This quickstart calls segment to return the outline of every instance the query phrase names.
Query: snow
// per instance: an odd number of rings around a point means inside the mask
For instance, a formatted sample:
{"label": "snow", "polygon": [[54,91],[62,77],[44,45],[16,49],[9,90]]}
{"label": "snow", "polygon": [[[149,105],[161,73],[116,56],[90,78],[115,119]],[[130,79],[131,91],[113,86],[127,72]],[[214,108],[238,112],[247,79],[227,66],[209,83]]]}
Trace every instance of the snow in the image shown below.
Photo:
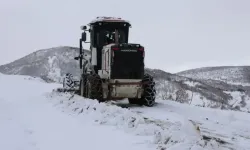
{"label": "snow", "polygon": [[232,98],[233,99],[229,101],[229,104],[233,106],[233,108],[238,107],[239,107],[241,111],[248,112],[250,112],[250,97],[244,93],[242,92],[237,91],[231,92],[225,91],[225,93],[231,94]]}
{"label": "snow", "polygon": [[123,20],[122,18],[114,17],[98,16],[100,17],[97,17],[90,22],[90,24],[98,22],[112,21],[113,22],[124,22],[131,23],[127,20]]}
{"label": "snow", "polygon": [[[147,108],[136,108],[135,111],[139,112],[144,115],[149,117],[153,117],[162,120],[174,120],[178,121],[183,122],[183,120],[189,120],[193,122],[198,125],[201,131],[200,134],[210,136],[214,136],[234,145],[233,147],[236,149],[250,149],[250,126],[249,128],[250,115],[247,113],[231,111],[227,111],[219,110],[208,108],[202,108],[191,106],[187,107],[187,105],[181,105],[171,101],[160,101],[161,105],[160,106],[160,110],[158,107],[150,108],[150,112]],[[164,112],[164,115],[158,115]]]}
{"label": "snow", "polygon": [[200,83],[192,81],[184,81],[184,84],[186,84],[190,86],[190,87],[194,87],[198,85],[200,85]]}
{"label": "snow", "polygon": [[236,85],[241,86],[239,85],[244,86],[250,86],[250,83],[240,82],[230,81],[226,80],[226,83],[234,85]]}
{"label": "snow", "polygon": [[51,56],[53,57],[48,57],[48,61],[49,67],[48,77],[52,79],[56,79],[54,80],[59,83],[61,80],[61,78],[59,78],[63,75],[61,75],[61,71],[60,66],[59,68],[57,62],[56,64],[57,58],[56,56]]}
{"label": "snow", "polygon": [[[170,81],[164,80],[156,80],[156,87],[157,93],[156,97],[157,99],[166,100],[171,100],[176,101],[177,93],[178,90],[182,89],[181,86],[173,82],[171,83]],[[211,100],[208,99],[204,96],[197,92],[196,92],[189,90],[185,90],[185,93],[188,95],[184,96],[187,98],[182,97],[180,100],[177,100],[178,102],[185,103],[195,106],[204,107],[217,108],[222,105],[221,104],[221,103]],[[193,87],[201,85],[199,82],[191,81],[184,81],[183,83],[191,87]]]}
{"label": "snow", "polygon": [[[56,87],[60,87],[60,85],[43,83],[33,80],[24,80],[24,77],[20,76],[1,76],[0,80],[1,86],[6,88],[1,88],[0,107],[0,149],[17,150],[37,150],[35,149],[44,150],[53,150],[58,149],[62,150],[77,149],[91,149],[95,150],[106,149],[133,149],[131,150],[142,149],[148,150],[151,149],[138,143],[142,139],[139,137],[134,137],[108,127],[95,125],[84,119],[85,118],[79,119],[69,115],[70,114],[63,113],[54,108],[52,104],[50,104],[44,93],[49,92]],[[11,91],[17,91],[14,95]],[[24,86],[25,84],[25,88],[21,88]]]}
{"label": "snow", "polygon": [[170,121],[166,120],[160,120],[152,118],[147,118],[147,116],[144,116],[137,112],[132,112],[128,109],[126,109],[111,105],[102,103],[100,105],[98,102],[91,100],[84,100],[77,96],[71,97],[71,94],[63,94],[53,93],[48,95],[58,108],[63,111],[71,114],[75,116],[80,115],[80,117],[84,116],[84,118],[96,124],[111,126],[115,129],[124,130],[125,133],[132,134],[136,136],[144,137],[145,141],[143,143],[151,147],[156,144],[158,148],[185,149],[202,149],[206,142],[202,140],[195,127],[186,120],[183,120],[183,122],[175,122],[175,119]]}
{"label": "snow", "polygon": [[205,68],[201,68],[185,71],[177,74],[179,74],[179,75],[195,79],[204,80],[209,79],[221,81],[225,82],[229,84],[246,86],[250,86],[250,83],[246,83],[249,82],[245,79],[246,73],[245,69],[242,67],[203,67]]}
{"label": "snow", "polygon": [[[150,150],[156,149],[183,150],[200,150],[204,149],[209,150],[227,150],[231,149],[244,150],[250,149],[250,118],[248,113],[203,108],[187,105],[165,100],[157,100],[157,105],[151,108],[147,107],[140,107],[129,105],[127,101],[103,103],[99,103],[94,100],[85,99],[79,96],[65,93],[50,92],[61,84],[46,83],[31,77],[8,75],[0,74],[1,91],[0,100],[0,149],[17,150],[53,150],[58,149],[62,150],[77,149],[89,149],[94,150],[111,149]],[[219,139],[223,141],[229,143],[222,143]],[[123,108],[128,106],[130,108]]]}

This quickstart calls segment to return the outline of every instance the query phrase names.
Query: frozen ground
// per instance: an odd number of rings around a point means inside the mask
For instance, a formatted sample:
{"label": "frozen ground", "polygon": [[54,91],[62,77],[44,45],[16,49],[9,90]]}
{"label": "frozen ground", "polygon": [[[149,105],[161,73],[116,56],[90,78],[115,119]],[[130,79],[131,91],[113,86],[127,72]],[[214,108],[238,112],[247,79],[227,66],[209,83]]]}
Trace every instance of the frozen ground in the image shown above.
{"label": "frozen ground", "polygon": [[92,150],[111,150],[115,149],[128,150],[139,150],[137,149],[148,150],[155,148],[140,144],[145,138],[133,136],[128,134],[126,134],[119,130],[105,126],[96,125],[89,121],[82,118],[77,118],[66,113],[63,113],[56,109],[48,100],[44,94],[51,91],[54,88],[59,86],[57,85],[43,83],[38,80],[29,80],[28,78],[21,76],[8,76],[0,75],[1,90],[0,99],[0,149],[3,150],[77,150],[81,149]]}
{"label": "frozen ground", "polygon": [[201,108],[182,104],[171,101],[158,101],[157,105],[152,108],[145,107],[141,108],[133,105],[128,105],[126,101],[115,103],[103,103],[99,104],[98,102],[69,94],[50,92],[55,88],[61,86],[56,84],[49,84],[41,81],[41,80],[23,76],[8,76],[0,74],[1,91],[0,98],[0,149],[13,150],[61,150],[84,149],[99,150],[103,149],[136,150],[164,149],[175,150],[222,150],[226,149],[245,150],[250,149],[250,114],[241,112],[229,111],[224,111],[206,108]]}

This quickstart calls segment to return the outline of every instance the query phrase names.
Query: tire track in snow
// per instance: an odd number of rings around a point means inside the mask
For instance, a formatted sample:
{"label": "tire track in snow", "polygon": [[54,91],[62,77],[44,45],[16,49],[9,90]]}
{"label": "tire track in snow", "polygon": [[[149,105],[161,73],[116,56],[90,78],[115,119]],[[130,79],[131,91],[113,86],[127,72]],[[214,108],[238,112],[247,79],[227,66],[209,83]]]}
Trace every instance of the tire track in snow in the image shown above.
{"label": "tire track in snow", "polygon": [[197,131],[190,121],[183,119],[177,119],[177,120],[170,118],[169,120],[159,119],[141,114],[140,113],[131,111],[132,110],[122,108],[111,104],[105,103],[99,103],[94,100],[85,99],[76,95],[73,98],[72,95],[65,93],[61,93],[53,92],[47,95],[51,102],[53,102],[56,107],[61,110],[72,115],[88,117],[97,124],[110,125],[123,130],[130,133],[141,136],[148,136],[154,139],[148,142],[158,145],[158,149],[176,148],[183,149],[188,149],[192,150],[201,149],[205,148],[213,150],[222,150],[219,146],[214,140],[206,141],[197,133]]}

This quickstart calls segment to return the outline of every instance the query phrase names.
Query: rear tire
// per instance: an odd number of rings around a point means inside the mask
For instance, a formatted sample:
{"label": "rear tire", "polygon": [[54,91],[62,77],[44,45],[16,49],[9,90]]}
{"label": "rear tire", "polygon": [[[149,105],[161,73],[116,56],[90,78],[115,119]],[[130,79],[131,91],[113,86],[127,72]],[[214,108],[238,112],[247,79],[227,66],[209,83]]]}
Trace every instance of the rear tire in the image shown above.
{"label": "rear tire", "polygon": [[150,107],[154,106],[155,102],[155,98],[156,92],[155,87],[155,83],[152,76],[148,74],[145,74],[143,79],[142,82],[143,86],[143,90],[144,90],[141,98],[140,99],[134,98],[129,98],[128,100],[130,104],[134,104],[142,106],[144,105],[145,106]]}
{"label": "rear tire", "polygon": [[155,102],[156,91],[155,88],[155,83],[152,76],[148,74],[145,74],[142,82],[143,84],[143,88],[144,92],[143,92],[141,100],[142,100],[143,105],[150,107],[154,106]]}
{"label": "rear tire", "polygon": [[99,101],[103,101],[102,94],[102,81],[99,75],[95,74],[92,74],[87,76],[86,85],[86,97],[92,99],[97,99]]}

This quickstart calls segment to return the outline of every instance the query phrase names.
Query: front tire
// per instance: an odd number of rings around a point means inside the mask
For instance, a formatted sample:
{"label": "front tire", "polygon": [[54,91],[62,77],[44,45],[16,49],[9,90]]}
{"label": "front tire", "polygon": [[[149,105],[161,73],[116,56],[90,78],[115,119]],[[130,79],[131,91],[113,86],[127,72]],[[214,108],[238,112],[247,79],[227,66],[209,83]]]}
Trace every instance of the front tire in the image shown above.
{"label": "front tire", "polygon": [[92,99],[97,99],[98,101],[102,101],[102,81],[99,75],[95,74],[92,74],[87,76],[86,85],[86,97]]}
{"label": "front tire", "polygon": [[73,78],[73,75],[71,73],[67,73],[63,79],[63,88],[68,89],[73,89],[75,85]]}

